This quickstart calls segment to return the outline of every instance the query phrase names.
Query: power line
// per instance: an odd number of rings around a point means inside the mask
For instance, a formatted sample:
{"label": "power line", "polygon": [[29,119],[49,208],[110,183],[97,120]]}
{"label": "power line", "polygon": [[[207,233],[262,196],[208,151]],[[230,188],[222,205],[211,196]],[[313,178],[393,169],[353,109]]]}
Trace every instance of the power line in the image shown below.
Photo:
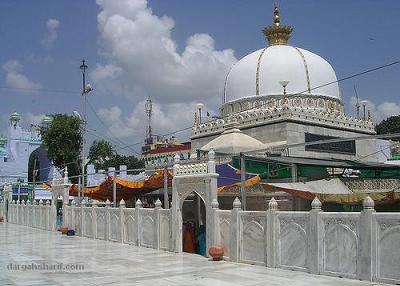
{"label": "power line", "polygon": [[[363,75],[373,72],[396,65],[400,63],[400,60],[396,60],[396,61],[376,67],[368,69],[364,71],[353,74],[349,76],[344,77],[335,81],[329,82],[328,83],[317,86],[310,89],[307,89],[301,92],[295,94],[301,94],[330,85],[336,83],[337,83],[357,77]],[[192,126],[180,129],[167,133],[160,136],[166,136],[182,132],[192,128]],[[136,142],[136,143],[125,146],[124,148],[126,148],[137,145],[143,143],[141,142]],[[240,111],[240,113],[251,110],[256,109],[253,107],[249,107],[251,108],[244,109]],[[256,108],[264,107],[268,104],[265,101],[261,106]],[[204,123],[212,122],[214,120],[210,120]]]}

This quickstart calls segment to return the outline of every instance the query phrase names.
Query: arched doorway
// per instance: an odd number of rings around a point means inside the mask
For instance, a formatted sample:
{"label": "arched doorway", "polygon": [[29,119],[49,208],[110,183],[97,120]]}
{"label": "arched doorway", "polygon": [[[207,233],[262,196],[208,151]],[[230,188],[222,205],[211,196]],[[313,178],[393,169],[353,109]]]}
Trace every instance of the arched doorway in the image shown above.
{"label": "arched doorway", "polygon": [[195,192],[190,192],[182,202],[181,210],[182,212],[182,248],[184,252],[195,253],[203,256],[207,255],[206,251],[207,247],[206,238],[206,226],[207,222],[206,215],[206,206],[204,200]]}

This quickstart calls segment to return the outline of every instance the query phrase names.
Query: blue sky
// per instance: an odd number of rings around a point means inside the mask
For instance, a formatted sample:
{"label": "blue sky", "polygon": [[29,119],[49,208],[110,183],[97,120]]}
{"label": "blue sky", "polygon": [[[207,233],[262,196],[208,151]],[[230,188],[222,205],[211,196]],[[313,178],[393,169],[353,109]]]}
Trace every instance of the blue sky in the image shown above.
{"label": "blue sky", "polygon": [[[79,69],[80,60],[85,57],[89,66],[89,79],[96,90],[90,95],[89,125],[92,130],[88,140],[93,140],[97,136],[118,138],[116,145],[132,144],[144,140],[144,101],[150,94],[155,104],[154,125],[155,132],[160,134],[191,125],[193,121],[194,103],[203,101],[211,112],[216,113],[220,104],[221,86],[227,70],[234,62],[247,54],[263,47],[266,43],[260,29],[272,22],[273,1],[263,0],[202,0],[136,0],[62,1],[42,0],[34,1],[2,0],[0,4],[0,30],[2,37],[0,84],[1,112],[0,133],[4,133],[9,113],[18,110],[27,121],[36,121],[44,114],[59,112],[71,113],[73,109],[81,111],[81,73]],[[291,25],[295,28],[289,44],[312,51],[330,62],[339,78],[400,59],[398,29],[400,25],[400,1],[390,0],[374,1],[370,0],[302,1],[289,0],[279,1],[282,23]],[[400,64],[386,69],[344,82],[340,85],[347,112],[354,113],[354,85],[356,85],[359,96],[370,101],[370,105],[379,120],[389,115],[400,113],[400,102],[398,92],[398,81],[400,77]],[[202,56],[189,52],[194,50],[202,52]],[[188,136],[187,132],[178,135],[183,139]],[[97,112],[97,117],[91,109]]]}

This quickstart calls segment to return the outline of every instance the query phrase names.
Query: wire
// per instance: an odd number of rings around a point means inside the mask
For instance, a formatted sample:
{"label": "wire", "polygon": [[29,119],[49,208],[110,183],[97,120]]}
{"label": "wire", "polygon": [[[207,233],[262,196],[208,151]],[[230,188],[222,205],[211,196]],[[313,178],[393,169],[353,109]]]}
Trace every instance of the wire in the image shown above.
{"label": "wire", "polygon": [[[310,90],[308,89],[298,93],[298,94],[302,94],[308,92],[312,90],[318,89],[332,84],[337,83],[357,77],[363,75],[389,67],[400,63],[400,60],[396,60],[396,61],[376,67],[360,72],[351,75],[334,81],[311,88]],[[192,126],[180,129],[167,133],[160,136],[166,136],[174,134],[185,131],[192,128]],[[141,142],[137,142],[126,146],[125,145],[123,149],[137,145],[143,143]],[[253,107],[249,107],[251,108],[244,109],[240,111],[240,113],[251,110],[256,109]],[[260,106],[256,108],[264,107],[268,104],[265,102]],[[215,120],[212,119],[210,120],[203,123],[206,123],[211,122]]]}
{"label": "wire", "polygon": [[[95,115],[99,122],[102,124],[106,131],[110,132],[112,136],[114,136],[117,141],[124,146],[128,145],[127,144],[121,140],[113,133],[111,129],[108,128],[104,122],[97,113],[92,105],[88,100],[87,102],[89,106],[89,107]],[[137,154],[141,155],[132,148],[129,148],[129,149]],[[108,139],[112,140],[111,137]]]}

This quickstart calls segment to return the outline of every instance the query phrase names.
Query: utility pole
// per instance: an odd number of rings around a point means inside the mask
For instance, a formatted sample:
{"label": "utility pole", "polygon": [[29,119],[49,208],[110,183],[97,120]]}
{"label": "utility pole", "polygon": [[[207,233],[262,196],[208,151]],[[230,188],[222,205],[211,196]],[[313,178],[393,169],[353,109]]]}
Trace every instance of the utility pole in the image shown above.
{"label": "utility pole", "polygon": [[37,160],[35,157],[33,171],[33,176],[32,180],[33,184],[32,193],[32,201],[36,200],[35,199],[35,186],[37,171],[39,170],[36,170],[36,164]]}
{"label": "utility pole", "polygon": [[246,202],[247,198],[246,197],[246,190],[245,186],[246,176],[245,161],[245,157],[243,153],[240,153],[240,175],[241,179],[240,184],[241,191],[242,207],[245,212],[246,210]]}
{"label": "utility pole", "polygon": [[166,164],[164,167],[164,187],[163,191],[164,197],[164,207],[165,209],[169,209],[169,205],[168,188],[168,168]]}
{"label": "utility pole", "polygon": [[88,84],[86,86],[86,69],[87,71],[88,67],[86,64],[84,58],[80,67],[82,71],[82,91],[83,107],[82,138],[82,142],[81,167],[82,169],[81,174],[82,172],[81,179],[81,187],[82,197],[84,197],[83,193],[85,185],[85,134],[87,126],[87,118],[86,109],[87,101],[87,97],[86,97],[89,92],[92,91],[92,87]]}

